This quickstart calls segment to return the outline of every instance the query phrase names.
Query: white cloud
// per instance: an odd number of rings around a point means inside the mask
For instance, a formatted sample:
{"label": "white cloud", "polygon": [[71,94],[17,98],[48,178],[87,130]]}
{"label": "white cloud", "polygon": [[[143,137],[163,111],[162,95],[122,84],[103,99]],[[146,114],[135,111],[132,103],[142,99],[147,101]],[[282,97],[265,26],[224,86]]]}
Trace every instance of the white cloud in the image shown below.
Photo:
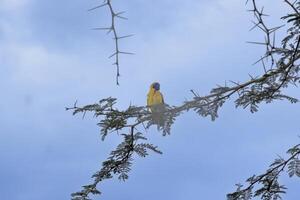
{"label": "white cloud", "polygon": [[[1,42],[0,53],[0,65],[9,68],[9,74],[0,74],[3,77],[12,84],[29,89],[43,88],[44,89],[57,86],[64,86],[64,84],[69,84],[80,85],[80,82],[84,82],[88,84],[92,84],[99,80],[97,76],[100,70],[104,73],[108,70],[112,70],[109,68],[102,68],[94,62],[90,61],[88,50],[82,50],[88,47],[86,45],[80,46],[80,53],[72,50],[68,50],[61,48],[52,48],[48,45],[37,39],[31,30],[32,25],[27,16],[20,12],[18,17],[8,13],[7,18],[0,18],[0,38]],[[0,3],[5,9],[20,9],[29,4],[30,0],[15,1],[5,0]],[[103,79],[111,78],[107,76],[103,76]],[[27,13],[30,9],[28,7],[26,11]],[[57,43],[62,42],[58,40]]]}
{"label": "white cloud", "polygon": [[31,0],[1,0],[0,3],[0,10],[13,11],[19,10],[23,8],[31,2]]}
{"label": "white cloud", "polygon": [[45,47],[37,45],[11,44],[7,46],[7,57],[10,57],[11,65],[14,69],[14,73],[12,78],[15,82],[19,82],[25,84],[31,83],[33,87],[35,84],[40,85],[51,84],[52,80],[55,84],[55,82],[59,77],[64,75],[68,70],[69,72],[70,65],[75,65],[72,62],[68,63],[68,59],[63,56],[48,51]]}
{"label": "white cloud", "polygon": [[56,92],[61,92],[69,87],[71,89],[78,90],[78,96],[84,89],[88,88],[90,90],[96,87],[95,83],[104,82],[113,78],[112,76],[108,76],[102,75],[113,69],[102,67],[88,60],[90,55],[83,53],[79,55],[75,53],[50,48],[38,43],[32,43],[28,44],[24,43],[17,43],[11,42],[4,44],[4,51],[0,50],[0,54],[5,58],[3,64],[10,67],[11,72],[8,79],[14,85],[29,89],[43,89],[60,88]]}

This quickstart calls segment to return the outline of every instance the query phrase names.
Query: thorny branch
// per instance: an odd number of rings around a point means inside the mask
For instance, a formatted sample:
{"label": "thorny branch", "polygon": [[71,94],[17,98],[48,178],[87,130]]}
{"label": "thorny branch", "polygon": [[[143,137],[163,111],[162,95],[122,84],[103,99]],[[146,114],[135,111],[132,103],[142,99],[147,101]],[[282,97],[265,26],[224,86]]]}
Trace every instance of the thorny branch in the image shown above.
{"label": "thorny branch", "polygon": [[[66,110],[73,110],[74,115],[80,113],[93,112],[95,117],[102,117],[98,125],[101,129],[102,140],[104,140],[107,135],[116,132],[129,130],[129,134],[123,134],[124,140],[111,154],[107,161],[103,162],[101,170],[93,175],[94,180],[93,184],[83,187],[82,191],[72,194],[73,200],[88,200],[90,194],[96,194],[100,193],[95,187],[103,180],[114,177],[112,175],[118,175],[121,180],[127,179],[134,153],[144,158],[147,154],[147,150],[153,150],[154,152],[161,153],[156,146],[146,143],[139,143],[140,140],[146,140],[142,133],[136,130],[141,125],[146,129],[154,125],[165,135],[170,134],[171,127],[177,117],[185,111],[193,110],[203,117],[210,116],[213,121],[218,117],[218,109],[231,97],[236,96],[235,103],[236,107],[250,108],[251,113],[258,111],[258,105],[263,102],[269,103],[275,100],[279,100],[286,99],[292,103],[298,102],[298,99],[286,95],[282,93],[282,89],[287,87],[291,84],[295,85],[299,84],[300,80],[299,73],[300,69],[299,62],[300,55],[299,51],[300,37],[300,1],[298,0],[293,3],[287,0],[283,1],[291,8],[291,12],[281,18],[286,21],[287,29],[286,36],[282,39],[280,44],[276,44],[275,33],[281,26],[270,28],[265,24],[264,19],[267,15],[264,13],[264,9],[259,9],[255,0],[251,0],[251,7],[250,12],[254,13],[254,28],[261,29],[265,37],[265,42],[250,42],[255,44],[264,45],[267,51],[257,63],[261,62],[265,72],[262,76],[254,77],[250,76],[251,79],[243,83],[239,83],[231,82],[235,85],[228,86],[227,84],[213,88],[209,94],[205,96],[195,95],[192,100],[186,101],[181,106],[173,106],[165,105],[159,113],[159,120],[157,120],[154,113],[149,112],[148,108],[144,106],[129,106],[126,110],[120,111],[115,107],[116,99],[111,97],[101,100],[97,103],[80,107],[76,105]],[[228,199],[241,200],[247,200],[253,197],[252,193],[254,192],[254,196],[259,196],[263,199],[277,199],[284,190],[284,186],[279,185],[278,178],[281,172],[288,166],[290,175],[293,174],[300,176],[300,161],[297,159],[300,152],[299,145],[289,150],[291,157],[286,160],[276,160],[270,167],[265,174],[251,177],[248,181],[250,185],[244,189],[239,184],[237,192],[228,195]],[[263,187],[254,191],[254,186],[258,184],[263,184]],[[106,0],[100,7],[111,4],[109,0]],[[114,27],[107,29],[113,31]]]}
{"label": "thorny branch", "polygon": [[116,12],[113,8],[112,4],[112,0],[104,0],[104,2],[100,5],[97,6],[90,9],[88,10],[91,11],[92,11],[99,8],[105,7],[105,6],[109,8],[110,13],[111,17],[111,25],[110,27],[100,28],[95,28],[92,30],[106,30],[107,32],[107,34],[112,33],[113,35],[113,39],[115,42],[115,51],[111,56],[110,54],[109,58],[115,57],[115,62],[112,64],[115,65],[117,69],[116,78],[116,84],[119,85],[120,69],[120,64],[119,60],[120,54],[133,54],[133,53],[122,51],[119,48],[119,40],[133,36],[134,35],[131,35],[119,36],[116,29],[116,18],[127,20],[127,18],[122,16],[122,14],[126,13],[124,11],[120,12]]}

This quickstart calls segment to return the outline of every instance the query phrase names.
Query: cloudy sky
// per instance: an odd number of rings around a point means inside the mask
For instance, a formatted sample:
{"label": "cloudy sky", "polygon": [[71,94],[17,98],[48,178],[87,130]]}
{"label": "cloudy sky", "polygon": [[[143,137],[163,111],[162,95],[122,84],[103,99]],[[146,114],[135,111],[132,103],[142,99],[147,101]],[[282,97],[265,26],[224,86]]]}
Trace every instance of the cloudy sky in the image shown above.
{"label": "cloudy sky", "polygon": [[[100,140],[97,120],[88,115],[84,120],[65,111],[65,106],[70,106],[77,100],[80,105],[92,103],[109,96],[118,97],[118,107],[124,108],[130,104],[144,105],[148,88],[153,81],[159,81],[166,101],[172,105],[180,105],[184,100],[192,98],[190,88],[202,95],[209,94],[210,88],[229,80],[246,81],[249,73],[257,75],[263,71],[260,65],[251,65],[265,51],[258,46],[248,45],[246,41],[264,39],[259,31],[249,32],[252,16],[246,10],[245,2],[238,0],[191,0],[113,1],[115,8],[119,10],[125,10],[129,21],[118,21],[117,28],[121,35],[135,34],[135,36],[122,41],[121,50],[135,52],[134,56],[121,56],[121,86],[115,86],[115,69],[108,58],[113,51],[113,41],[105,33],[91,30],[91,28],[104,26],[110,23],[107,8],[87,13],[88,9],[103,2],[94,0],[85,1],[77,0],[0,0],[0,87],[1,91],[0,110],[0,184],[1,200],[61,200],[70,199],[70,193],[78,191],[82,185],[91,183],[90,176],[99,169],[101,163],[119,142],[118,137],[110,137],[104,143]],[[136,159],[129,180],[125,183],[113,180],[103,183],[100,188],[104,195],[93,198],[110,200],[123,198],[127,200],[144,199],[171,200],[225,199],[225,195],[235,189],[234,184],[241,182],[253,174],[262,173],[278,154],[284,156],[286,151],[290,146],[299,143],[300,127],[299,122],[300,104],[292,105],[285,101],[260,106],[259,113],[251,114],[248,110],[236,109],[231,99],[220,111],[220,118],[213,122],[206,118],[202,118],[191,112],[180,116],[173,127],[171,136],[164,137],[154,129],[146,133],[150,141],[159,146],[164,155],[152,155],[144,159]],[[265,0],[260,2],[273,17],[267,20],[272,25],[282,24],[278,17],[288,12],[288,8],[281,1]],[[299,199],[299,179],[282,177],[283,181],[289,189],[284,199],[289,200]],[[300,98],[298,88],[291,87],[284,92]]]}

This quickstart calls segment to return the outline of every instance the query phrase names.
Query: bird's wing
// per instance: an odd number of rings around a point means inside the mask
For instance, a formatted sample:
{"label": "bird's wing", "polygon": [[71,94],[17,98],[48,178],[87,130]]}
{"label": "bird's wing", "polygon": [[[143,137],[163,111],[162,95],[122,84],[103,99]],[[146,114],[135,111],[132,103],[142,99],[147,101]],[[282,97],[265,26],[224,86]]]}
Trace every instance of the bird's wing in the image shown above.
{"label": "bird's wing", "polygon": [[148,93],[147,98],[147,106],[151,106],[153,103],[153,101],[154,89],[151,87]]}

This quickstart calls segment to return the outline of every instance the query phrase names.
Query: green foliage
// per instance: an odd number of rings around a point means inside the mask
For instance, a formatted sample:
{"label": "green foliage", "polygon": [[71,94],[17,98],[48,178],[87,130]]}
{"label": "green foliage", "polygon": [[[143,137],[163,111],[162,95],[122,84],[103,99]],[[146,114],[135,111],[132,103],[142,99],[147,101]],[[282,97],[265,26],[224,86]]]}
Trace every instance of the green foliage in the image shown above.
{"label": "green foliage", "polygon": [[95,173],[92,177],[94,179],[94,183],[89,185],[83,186],[83,188],[80,192],[72,193],[72,200],[84,200],[88,199],[88,194],[102,194],[96,188],[98,183],[104,180],[113,178],[115,175],[120,180],[124,181],[128,179],[132,164],[133,159],[133,155],[136,154],[141,157],[146,157],[148,154],[148,149],[156,153],[162,154],[162,152],[155,146],[151,144],[147,143],[139,143],[140,140],[144,141],[148,139],[144,137],[140,132],[134,133],[132,128],[132,131],[128,134],[122,134],[124,141],[118,145],[116,149],[112,151],[106,161],[103,162],[101,170]]}
{"label": "green foliage", "polygon": [[284,172],[285,168],[288,168],[288,173],[290,177],[296,175],[300,178],[300,162],[298,158],[300,154],[300,143],[294,147],[290,148],[287,152],[290,157],[285,160],[283,158],[279,158],[275,159],[273,163],[270,165],[268,170],[264,174],[258,175],[254,175],[245,181],[250,185],[247,187],[243,188],[243,185],[239,184],[236,191],[227,195],[227,200],[249,200],[258,197],[264,200],[273,200],[282,199],[282,194],[286,193],[287,188],[279,183],[279,178],[282,172]]}

